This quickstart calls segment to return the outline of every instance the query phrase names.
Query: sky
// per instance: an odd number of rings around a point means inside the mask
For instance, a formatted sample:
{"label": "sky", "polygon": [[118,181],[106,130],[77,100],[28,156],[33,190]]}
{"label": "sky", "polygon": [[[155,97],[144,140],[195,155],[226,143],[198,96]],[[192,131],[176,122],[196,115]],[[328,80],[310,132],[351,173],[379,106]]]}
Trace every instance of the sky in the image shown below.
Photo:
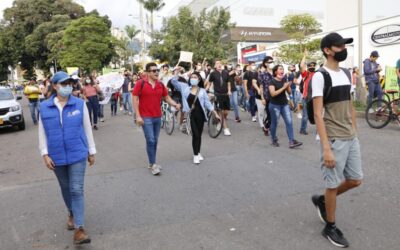
{"label": "sky", "polygon": [[[86,11],[90,11],[94,9],[97,9],[101,15],[108,15],[112,21],[113,26],[121,28],[128,24],[134,24],[138,27],[140,27],[139,16],[139,5],[137,0],[74,0],[74,1],[84,6]],[[382,17],[386,15],[396,15],[400,14],[400,5],[398,4],[398,0],[364,0],[364,21],[370,21],[374,18],[378,17]],[[166,4],[164,8],[159,12],[155,14],[155,25],[156,29],[161,27],[162,17],[166,17],[172,9],[176,8],[182,0],[163,0]],[[3,10],[8,7],[12,6],[13,0],[0,0],[0,18],[2,18]],[[248,1],[229,0],[224,0],[224,2],[242,3],[244,8]],[[289,0],[294,2],[298,2],[298,0]],[[309,1],[303,0],[305,4]],[[352,2],[357,0],[348,0]]]}

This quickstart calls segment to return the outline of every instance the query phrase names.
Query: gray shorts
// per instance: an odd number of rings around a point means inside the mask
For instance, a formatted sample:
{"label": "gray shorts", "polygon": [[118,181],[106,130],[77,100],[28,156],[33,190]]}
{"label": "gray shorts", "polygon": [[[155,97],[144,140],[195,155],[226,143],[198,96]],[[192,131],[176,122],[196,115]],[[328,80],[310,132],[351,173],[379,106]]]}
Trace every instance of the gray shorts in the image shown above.
{"label": "gray shorts", "polygon": [[362,168],[361,159],[360,147],[358,138],[347,140],[339,140],[341,139],[330,140],[331,148],[336,160],[336,166],[333,168],[327,168],[324,166],[322,145],[320,145],[321,165],[322,174],[326,184],[326,188],[333,189],[338,187],[344,179],[349,180],[362,180],[363,176]]}

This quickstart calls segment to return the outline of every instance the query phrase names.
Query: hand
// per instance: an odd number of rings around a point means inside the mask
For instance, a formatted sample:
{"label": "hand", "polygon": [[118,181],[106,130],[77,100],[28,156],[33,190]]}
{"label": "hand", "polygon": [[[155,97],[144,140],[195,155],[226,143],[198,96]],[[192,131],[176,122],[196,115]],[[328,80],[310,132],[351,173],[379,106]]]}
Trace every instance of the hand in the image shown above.
{"label": "hand", "polygon": [[221,121],[221,117],[219,115],[216,111],[214,111],[215,115],[215,119],[216,118]]}
{"label": "hand", "polygon": [[285,84],[284,82],[284,86],[285,90],[287,88],[292,84],[290,82],[286,82]]}
{"label": "hand", "polygon": [[95,162],[95,158],[94,155],[89,155],[88,158],[89,166],[93,166]]}
{"label": "hand", "polygon": [[228,96],[231,96],[232,94],[232,92],[230,90],[228,93]]}
{"label": "hand", "polygon": [[142,116],[137,116],[136,120],[136,124],[139,126],[143,126],[144,124],[144,122],[142,118],[140,117]]}
{"label": "hand", "polygon": [[262,105],[266,106],[264,105],[266,105],[266,100],[264,98],[262,101]]}
{"label": "hand", "polygon": [[328,150],[324,150],[323,157],[324,162],[324,166],[328,168],[334,168],[336,164],[336,162],[335,158],[331,149],[326,149]]}
{"label": "hand", "polygon": [[176,104],[178,105],[175,105],[176,110],[179,111],[181,108],[181,104]]}
{"label": "hand", "polygon": [[47,155],[44,155],[43,157],[46,167],[50,170],[55,170],[55,165],[51,158]]}

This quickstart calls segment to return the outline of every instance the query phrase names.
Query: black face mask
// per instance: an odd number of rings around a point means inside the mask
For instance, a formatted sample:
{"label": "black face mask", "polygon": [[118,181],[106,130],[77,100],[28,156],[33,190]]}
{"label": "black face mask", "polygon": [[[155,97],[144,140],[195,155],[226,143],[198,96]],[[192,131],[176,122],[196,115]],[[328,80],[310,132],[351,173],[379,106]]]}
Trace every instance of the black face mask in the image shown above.
{"label": "black face mask", "polygon": [[308,71],[311,72],[315,72],[315,68],[308,68]]}
{"label": "black face mask", "polygon": [[337,62],[341,62],[346,60],[348,54],[347,49],[343,49],[343,50],[339,52],[335,52],[334,58]]}

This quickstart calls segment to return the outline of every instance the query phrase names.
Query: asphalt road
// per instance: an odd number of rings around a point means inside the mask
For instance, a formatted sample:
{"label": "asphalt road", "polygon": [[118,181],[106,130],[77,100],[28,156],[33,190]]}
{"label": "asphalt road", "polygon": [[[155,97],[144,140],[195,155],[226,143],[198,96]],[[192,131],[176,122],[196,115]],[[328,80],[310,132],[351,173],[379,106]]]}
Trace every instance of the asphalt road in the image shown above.
{"label": "asphalt road", "polygon": [[[109,106],[106,107],[106,120],[94,134],[98,152],[95,166],[87,170],[85,189],[86,211],[86,226],[92,238],[92,244],[76,248],[72,243],[72,233],[65,230],[66,212],[55,175],[44,166],[38,150],[37,127],[33,125],[25,104],[26,131],[0,130],[0,246],[0,250],[33,249],[190,249],[337,249],[319,234],[323,228],[310,199],[312,194],[322,192],[324,185],[319,168],[319,151],[314,135],[303,136],[296,133],[297,139],[304,142],[304,146],[295,150],[289,150],[282,119],[279,126],[280,149],[270,146],[269,137],[263,136],[256,123],[252,123],[247,114],[242,113],[243,122],[239,124],[229,121],[233,136],[213,139],[204,133],[202,154],[207,158],[200,166],[192,164],[191,138],[179,132],[169,136],[162,130],[159,145],[158,161],[163,167],[163,174],[158,177],[152,176],[147,168],[143,132],[133,124],[131,117],[120,114],[111,119]],[[363,119],[358,119],[359,134],[365,178],[363,186],[338,198],[337,223],[351,244],[351,249],[400,249],[400,197],[399,142],[400,128],[394,124],[380,130],[371,130]],[[297,132],[299,127],[298,119],[294,118]]]}

